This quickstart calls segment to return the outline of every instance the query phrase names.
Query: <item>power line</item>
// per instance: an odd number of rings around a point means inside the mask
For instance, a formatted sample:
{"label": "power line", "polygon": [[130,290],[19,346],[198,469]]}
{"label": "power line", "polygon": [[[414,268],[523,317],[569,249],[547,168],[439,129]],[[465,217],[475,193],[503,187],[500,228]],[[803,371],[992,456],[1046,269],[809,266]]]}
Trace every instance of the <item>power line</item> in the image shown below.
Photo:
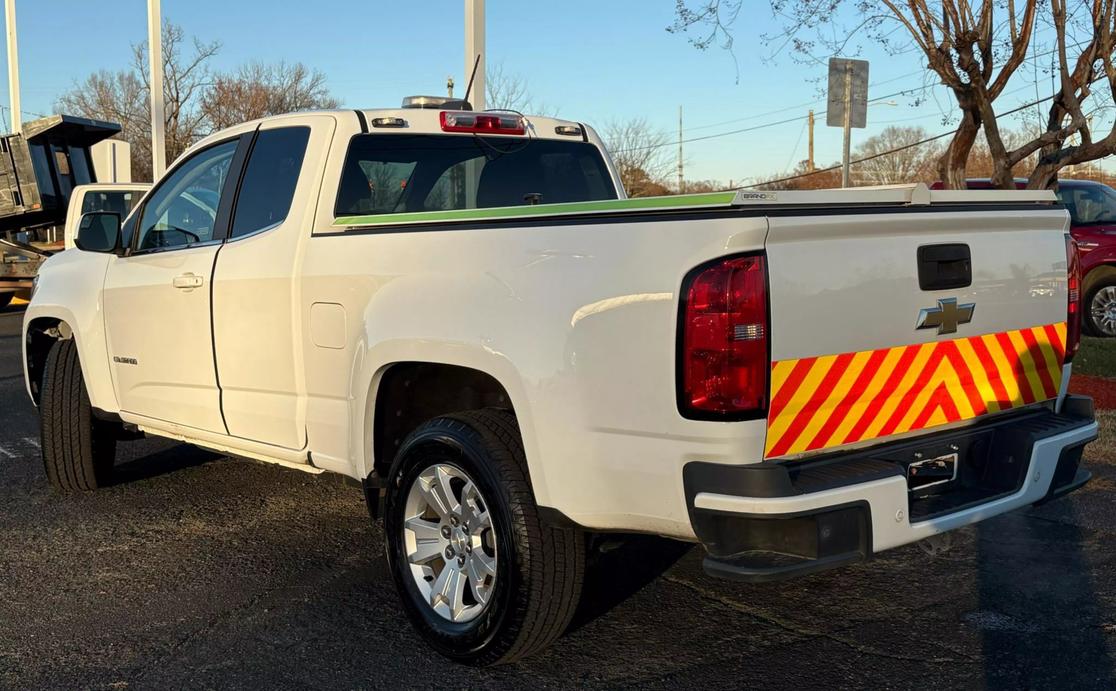
{"label": "power line", "polygon": [[[761,113],[704,125],[700,125],[686,128],[686,132],[710,128],[745,121],[789,111],[797,110],[824,102],[828,99],[817,99],[813,101]],[[794,118],[730,131],[716,134],[684,139],[682,143],[698,141],[732,135],[783,124],[805,118],[805,115]],[[898,91],[893,93],[871,99],[868,103],[924,91],[931,86],[924,85]],[[877,86],[919,74],[924,74],[927,70],[921,70],[885,80],[868,86]],[[1058,49],[1053,49],[1043,53],[1039,53],[1025,58],[1024,62],[1036,61],[1040,58],[1055,54]],[[657,148],[669,144],[658,144],[619,150],[618,152],[636,151]],[[815,115],[824,115],[826,111],[822,110]],[[1080,42],[1074,46],[1080,48]]]}
{"label": "power line", "polygon": [[[21,108],[21,113],[25,115],[30,115],[41,118],[42,117],[49,117],[43,114],[31,111],[23,110]],[[12,109],[9,106],[0,104],[0,111],[11,112]]]}
{"label": "power line", "polygon": [[[683,139],[680,143],[688,143],[718,138],[767,128],[807,119],[809,115],[804,116],[797,116],[781,120],[719,133]],[[621,153],[646,150],[676,145],[676,142],[667,142],[615,150],[613,153]],[[919,88],[909,89],[871,99],[868,103],[873,103],[923,89]],[[827,111],[816,111],[815,116],[824,115]]]}
{"label": "power line", "polygon": [[[850,161],[850,165],[858,164],[917,147],[953,135],[956,131],[950,130],[900,147]],[[840,169],[843,166],[839,164],[825,168],[820,168],[810,172],[761,182],[760,185],[772,185],[803,178],[820,173],[828,172]],[[1019,106],[1011,110],[996,115],[994,120],[998,120],[1002,117],[1016,113],[1044,102],[1052,100],[1056,94],[1051,95]],[[1090,86],[1106,78],[1102,76],[1090,82]]]}

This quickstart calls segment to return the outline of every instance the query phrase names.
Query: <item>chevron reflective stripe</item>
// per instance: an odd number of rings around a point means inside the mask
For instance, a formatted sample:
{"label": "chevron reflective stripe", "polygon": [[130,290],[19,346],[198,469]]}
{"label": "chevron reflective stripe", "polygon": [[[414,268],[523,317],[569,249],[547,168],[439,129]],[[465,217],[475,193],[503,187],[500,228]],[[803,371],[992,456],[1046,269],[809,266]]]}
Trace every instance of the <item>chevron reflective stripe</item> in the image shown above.
{"label": "chevron reflective stripe", "polygon": [[765,455],[766,459],[829,448],[942,425],[1055,398],[1060,390],[1066,338],[1066,324],[1062,322],[1019,330],[930,343],[773,362],[771,374],[771,393]]}

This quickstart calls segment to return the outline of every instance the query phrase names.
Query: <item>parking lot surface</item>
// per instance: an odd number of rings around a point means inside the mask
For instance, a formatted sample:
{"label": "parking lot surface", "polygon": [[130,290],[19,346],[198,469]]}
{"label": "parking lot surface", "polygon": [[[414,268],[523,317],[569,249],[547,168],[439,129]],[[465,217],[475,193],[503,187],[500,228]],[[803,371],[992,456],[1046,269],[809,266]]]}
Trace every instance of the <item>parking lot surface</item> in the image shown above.
{"label": "parking lot surface", "polygon": [[150,439],[120,445],[117,484],[93,494],[61,497],[48,489],[39,458],[37,414],[24,393],[19,349],[20,309],[0,312],[0,688],[396,687],[730,686],[772,688],[869,686],[877,688],[1040,687],[1112,688],[1116,675],[1116,416],[1105,414],[1104,434],[1086,455],[1095,480],[1072,497],[954,533],[950,550],[931,556],[916,545],[882,554],[870,562],[782,584],[745,585],[710,579],[701,570],[699,549],[656,538],[632,538],[598,557],[590,572],[580,613],[571,631],[548,651],[518,664],[485,671],[458,667],[430,653],[405,622],[386,569],[381,528],[370,524],[359,490],[338,481]]}

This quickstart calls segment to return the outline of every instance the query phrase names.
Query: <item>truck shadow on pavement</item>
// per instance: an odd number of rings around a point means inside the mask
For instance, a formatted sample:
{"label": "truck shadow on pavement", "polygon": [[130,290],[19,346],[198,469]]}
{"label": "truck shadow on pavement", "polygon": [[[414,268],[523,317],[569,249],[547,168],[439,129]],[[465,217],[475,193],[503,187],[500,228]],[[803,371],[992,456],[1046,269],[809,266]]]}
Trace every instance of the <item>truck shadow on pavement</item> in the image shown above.
{"label": "truck shadow on pavement", "polygon": [[601,551],[590,557],[585,576],[581,599],[572,621],[564,635],[568,635],[608,613],[661,576],[695,546],[690,544],[655,536],[637,535],[623,535],[608,539]]}
{"label": "truck shadow on pavement", "polygon": [[964,615],[965,622],[980,630],[984,680],[987,688],[1090,688],[1112,684],[1116,674],[1106,640],[1106,620],[1102,605],[1103,592],[1098,594],[1093,574],[1103,574],[1110,566],[1092,565],[1084,549],[1089,539],[1071,502],[1063,500],[1048,509],[1063,515],[1056,519],[1034,516],[1034,508],[1025,514],[1013,514],[977,528],[979,610]]}
{"label": "truck shadow on pavement", "polygon": [[[132,459],[120,458],[125,455],[118,447],[118,459],[113,470],[112,485],[125,485],[151,479],[208,463],[223,458],[220,454],[190,445],[174,443],[163,448],[151,451],[142,455],[130,454]],[[134,442],[122,442],[119,448],[126,448]],[[165,445],[159,440],[160,445]]]}

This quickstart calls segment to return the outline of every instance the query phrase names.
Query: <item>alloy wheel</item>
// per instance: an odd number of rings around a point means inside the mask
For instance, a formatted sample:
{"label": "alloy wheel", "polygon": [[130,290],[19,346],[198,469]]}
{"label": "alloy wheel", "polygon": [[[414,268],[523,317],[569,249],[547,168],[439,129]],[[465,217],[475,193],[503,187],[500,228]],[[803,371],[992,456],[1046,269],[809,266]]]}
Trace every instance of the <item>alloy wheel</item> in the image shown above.
{"label": "alloy wheel", "polygon": [[1116,286],[1106,286],[1096,292],[1091,302],[1090,309],[1093,324],[1098,331],[1105,336],[1112,337],[1116,336]]}
{"label": "alloy wheel", "polygon": [[483,612],[491,597],[496,583],[497,552],[493,522],[488,503],[471,477],[460,468],[452,464],[440,463],[424,469],[414,480],[408,492],[402,529],[405,549],[410,571],[420,595],[436,614],[451,622],[462,623],[473,620]]}

